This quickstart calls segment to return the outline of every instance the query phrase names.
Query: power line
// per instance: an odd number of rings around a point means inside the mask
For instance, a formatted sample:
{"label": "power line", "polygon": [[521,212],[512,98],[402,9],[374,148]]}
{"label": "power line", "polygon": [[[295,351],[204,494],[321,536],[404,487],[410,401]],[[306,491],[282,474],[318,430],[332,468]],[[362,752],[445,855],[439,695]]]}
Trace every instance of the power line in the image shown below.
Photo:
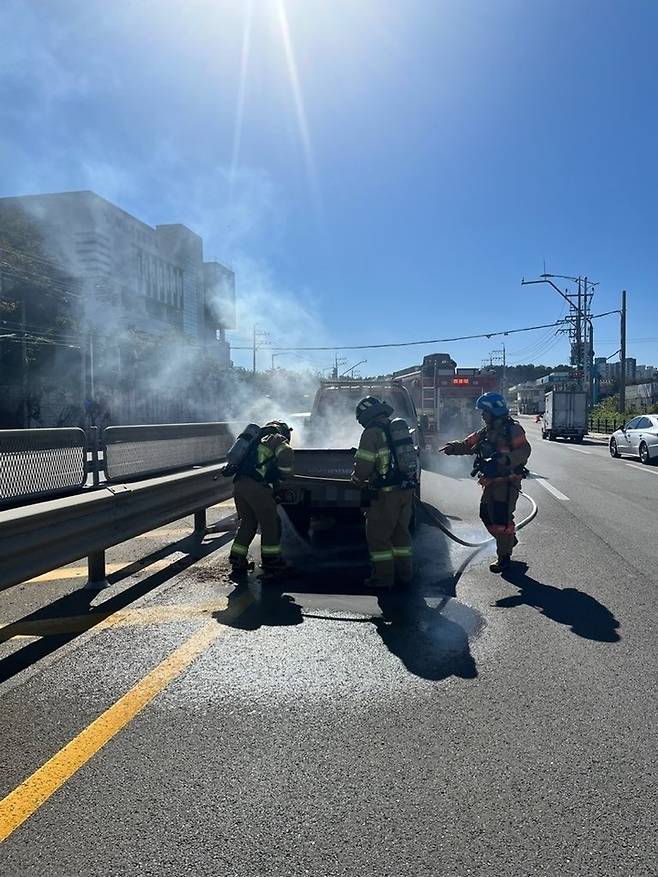
{"label": "power line", "polygon": [[[314,346],[286,347],[265,346],[261,349],[288,351],[325,351],[348,350],[383,349],[417,346],[427,346],[442,343],[450,343],[469,340],[487,339],[542,329],[563,327],[568,321],[564,320],[559,320],[552,323],[513,329],[467,335],[418,341],[399,342],[379,344],[347,345]],[[601,314],[593,315],[591,320],[619,312],[615,310]],[[232,346],[231,350],[252,350],[252,347]]]}

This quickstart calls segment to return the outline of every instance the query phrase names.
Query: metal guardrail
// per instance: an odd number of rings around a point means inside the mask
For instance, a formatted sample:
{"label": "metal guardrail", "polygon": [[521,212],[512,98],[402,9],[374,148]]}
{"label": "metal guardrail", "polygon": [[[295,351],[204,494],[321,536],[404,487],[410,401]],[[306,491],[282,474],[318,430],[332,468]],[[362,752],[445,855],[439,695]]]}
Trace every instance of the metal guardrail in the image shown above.
{"label": "metal guardrail", "polygon": [[51,500],[0,512],[0,590],[4,589],[87,556],[89,571],[88,587],[96,588],[106,587],[104,550],[150,530],[191,514],[195,515],[195,535],[200,539],[205,532],[206,508],[232,496],[232,481],[220,475],[221,466],[215,465],[150,479],[133,484],[113,484],[70,497]]}
{"label": "metal guardrail", "polygon": [[102,440],[104,451],[104,472],[108,482],[143,477],[182,469],[186,467],[206,465],[223,459],[233,442],[235,434],[239,433],[243,425],[217,422],[205,423],[124,426],[108,427],[103,431]]}
{"label": "metal guardrail", "polygon": [[89,470],[87,459],[87,436],[81,428],[0,430],[0,507],[23,501],[31,501],[81,490],[86,483]]}

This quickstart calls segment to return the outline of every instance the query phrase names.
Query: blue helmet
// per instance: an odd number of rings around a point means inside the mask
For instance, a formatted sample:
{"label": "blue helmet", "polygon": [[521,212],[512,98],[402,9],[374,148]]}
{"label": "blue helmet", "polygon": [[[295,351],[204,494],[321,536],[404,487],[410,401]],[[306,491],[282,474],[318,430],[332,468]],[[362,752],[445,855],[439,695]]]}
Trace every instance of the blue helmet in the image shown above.
{"label": "blue helmet", "polygon": [[509,410],[504,398],[501,394],[494,392],[487,392],[477,399],[475,407],[481,411],[488,411],[494,417],[509,416]]}

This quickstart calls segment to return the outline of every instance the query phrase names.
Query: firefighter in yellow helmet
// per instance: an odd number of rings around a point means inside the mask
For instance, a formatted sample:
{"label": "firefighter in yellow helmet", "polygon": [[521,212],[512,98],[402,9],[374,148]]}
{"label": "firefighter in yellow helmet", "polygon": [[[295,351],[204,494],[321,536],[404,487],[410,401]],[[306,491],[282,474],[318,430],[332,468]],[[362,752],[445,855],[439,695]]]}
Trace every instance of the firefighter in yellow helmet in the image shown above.
{"label": "firefighter in yellow helmet", "polygon": [[281,526],[274,495],[274,486],[278,480],[293,474],[293,451],[290,445],[291,428],[283,421],[271,421],[263,427],[260,435],[239,467],[234,480],[234,497],[239,523],[239,527],[229,555],[233,573],[242,576],[249,570],[248,553],[249,547],[260,526],[262,567],[265,574],[275,575],[285,573],[289,568],[282,556],[281,539]]}
{"label": "firefighter in yellow helmet", "polygon": [[409,531],[413,507],[415,485],[403,477],[397,469],[390,439],[390,416],[394,411],[387,403],[375,397],[369,396],[360,401],[356,409],[356,418],[364,428],[354,462],[352,482],[360,486],[368,486],[374,494],[366,513],[366,535],[370,556],[372,572],[366,583],[369,587],[390,589],[397,583],[403,585],[411,583],[413,573],[411,536]]}
{"label": "firefighter in yellow helmet", "polygon": [[496,573],[504,571],[510,564],[512,552],[516,544],[514,513],[526,464],[531,453],[531,449],[522,426],[510,417],[509,410],[502,395],[490,391],[479,397],[475,407],[481,411],[485,425],[483,429],[469,435],[462,442],[449,442],[444,450],[447,455],[477,455],[473,473],[479,473],[479,482],[483,489],[480,507],[480,517],[490,534],[495,537],[497,548],[497,560],[490,565],[490,570]]}

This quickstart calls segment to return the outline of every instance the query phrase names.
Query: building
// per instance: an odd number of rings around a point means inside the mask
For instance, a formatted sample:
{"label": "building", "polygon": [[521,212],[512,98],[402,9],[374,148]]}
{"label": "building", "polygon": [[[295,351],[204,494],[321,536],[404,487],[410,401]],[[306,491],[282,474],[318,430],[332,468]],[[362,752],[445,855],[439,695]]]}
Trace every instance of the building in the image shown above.
{"label": "building", "polygon": [[47,250],[66,271],[81,281],[84,292],[83,316],[88,328],[99,336],[113,333],[117,336],[130,329],[152,336],[167,336],[173,332],[207,346],[225,367],[230,366],[230,349],[225,333],[235,327],[235,276],[231,269],[217,261],[203,262],[203,239],[182,224],[165,224],[152,227],[91,191],[81,191],[7,198],[0,198],[0,222],[4,213],[20,208],[37,229]]}
{"label": "building", "polygon": [[[618,383],[621,378],[621,362],[608,362],[604,357],[597,357],[595,361],[595,368],[602,382],[607,382]],[[637,364],[635,358],[627,357],[625,361],[625,374],[626,384],[634,383],[637,379]]]}
{"label": "building", "polygon": [[544,384],[540,384],[536,381],[528,381],[509,388],[509,399],[515,398],[519,413],[524,414],[533,414],[542,413],[545,409],[545,396],[547,388]]}
{"label": "building", "polygon": [[628,405],[638,410],[645,412],[653,412],[658,411],[658,381],[649,383],[632,385],[626,388],[626,401]]}
{"label": "building", "polygon": [[641,383],[645,383],[658,380],[658,367],[654,366],[640,365],[636,365],[636,382]]}

